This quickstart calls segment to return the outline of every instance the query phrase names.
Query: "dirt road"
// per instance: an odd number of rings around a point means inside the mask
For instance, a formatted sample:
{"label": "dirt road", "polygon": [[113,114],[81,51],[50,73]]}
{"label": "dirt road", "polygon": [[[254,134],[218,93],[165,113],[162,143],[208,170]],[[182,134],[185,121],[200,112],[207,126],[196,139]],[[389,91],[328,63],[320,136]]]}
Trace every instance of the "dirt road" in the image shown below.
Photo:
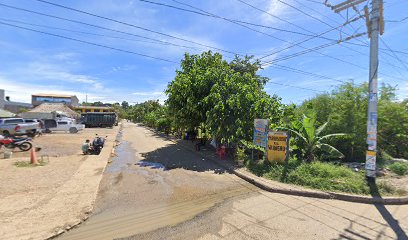
{"label": "dirt road", "polygon": [[115,239],[119,238],[132,239],[375,239],[405,239],[408,226],[408,206],[379,206],[349,203],[340,201],[315,199],[268,193],[258,189],[233,175],[226,173],[215,164],[184,148],[142,127],[127,123],[124,127],[122,142],[118,149],[118,156],[105,171],[93,215],[86,223],[62,235],[58,239]]}
{"label": "dirt road", "polygon": [[[13,164],[19,161],[29,162],[29,152],[14,151],[13,158],[7,159],[0,159],[0,226],[0,239],[44,239],[52,236],[80,222],[92,208],[103,172],[109,158],[119,127],[111,129],[86,129],[77,134],[66,134],[60,133],[48,134],[34,140],[34,145],[43,147],[37,154],[39,161],[43,158],[48,163],[44,166],[30,167],[17,167]],[[85,156],[81,154],[81,144],[87,138],[91,139],[97,134],[108,137],[106,147],[101,155]]]}

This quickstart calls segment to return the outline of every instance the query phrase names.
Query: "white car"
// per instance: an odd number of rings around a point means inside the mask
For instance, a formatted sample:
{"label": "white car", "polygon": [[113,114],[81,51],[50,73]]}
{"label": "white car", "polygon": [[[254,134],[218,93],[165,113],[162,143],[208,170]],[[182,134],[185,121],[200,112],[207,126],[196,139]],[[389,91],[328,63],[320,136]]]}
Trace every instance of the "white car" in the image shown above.
{"label": "white car", "polygon": [[79,131],[84,129],[85,127],[85,125],[81,124],[76,124],[74,121],[70,120],[57,120],[57,127],[53,128],[49,128],[50,131],[63,131],[71,133],[76,133]]}

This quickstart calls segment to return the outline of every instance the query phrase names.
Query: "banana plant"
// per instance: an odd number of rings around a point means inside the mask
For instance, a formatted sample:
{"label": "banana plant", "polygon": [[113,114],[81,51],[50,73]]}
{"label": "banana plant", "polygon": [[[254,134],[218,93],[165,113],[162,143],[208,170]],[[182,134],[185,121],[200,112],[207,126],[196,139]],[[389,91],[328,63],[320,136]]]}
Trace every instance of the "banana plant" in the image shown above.
{"label": "banana plant", "polygon": [[317,128],[316,129],[315,122],[316,122],[315,117],[304,116],[302,122],[298,122],[298,124],[292,124],[292,128],[281,127],[278,129],[289,131],[294,135],[295,139],[295,146],[291,149],[296,149],[301,151],[304,158],[306,162],[310,162],[315,161],[319,154],[325,154],[329,158],[344,158],[344,155],[338,150],[336,148],[325,142],[330,139],[345,136],[347,135],[343,133],[338,133],[323,135],[322,134],[327,126],[328,122],[324,123],[324,124]]}

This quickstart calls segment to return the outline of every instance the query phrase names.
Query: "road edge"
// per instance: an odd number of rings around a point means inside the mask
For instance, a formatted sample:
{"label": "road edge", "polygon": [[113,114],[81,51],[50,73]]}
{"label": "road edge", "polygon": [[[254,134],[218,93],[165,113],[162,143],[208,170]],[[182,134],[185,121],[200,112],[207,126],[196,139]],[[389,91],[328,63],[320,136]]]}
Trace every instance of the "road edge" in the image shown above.
{"label": "road edge", "polygon": [[361,195],[355,195],[343,193],[320,191],[321,190],[306,189],[301,187],[274,181],[256,176],[243,168],[240,168],[227,162],[227,160],[221,160],[212,155],[205,154],[199,151],[193,150],[193,148],[188,147],[183,144],[181,139],[177,139],[174,137],[144,126],[146,128],[181,146],[186,150],[194,152],[203,157],[208,159],[217,165],[223,168],[229,172],[250,183],[266,191],[276,193],[298,196],[325,199],[331,199],[357,203],[372,204],[395,205],[404,205],[408,204],[408,196],[400,197],[373,197]]}
{"label": "road edge", "polygon": [[97,158],[102,160],[106,159],[106,163],[105,163],[102,171],[101,172],[101,176],[99,180],[98,186],[93,197],[91,205],[87,207],[89,209],[80,213],[79,214],[79,221],[75,223],[68,226],[66,226],[55,233],[51,234],[45,238],[43,239],[48,240],[54,239],[66,232],[76,227],[77,227],[89,219],[90,215],[93,211],[96,198],[99,191],[100,185],[101,179],[102,181],[102,176],[105,170],[107,165],[111,162],[111,158],[115,156],[115,150],[118,145],[118,139],[123,129],[123,123],[119,123],[119,126],[116,133],[114,134],[115,138],[112,143],[111,147],[104,147],[99,155],[95,156]]}

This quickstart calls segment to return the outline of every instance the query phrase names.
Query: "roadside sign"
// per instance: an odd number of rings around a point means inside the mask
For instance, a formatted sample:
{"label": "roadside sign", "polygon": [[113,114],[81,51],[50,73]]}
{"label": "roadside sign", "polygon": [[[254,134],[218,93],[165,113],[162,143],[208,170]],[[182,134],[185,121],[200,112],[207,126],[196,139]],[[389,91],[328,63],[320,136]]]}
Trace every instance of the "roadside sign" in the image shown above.
{"label": "roadside sign", "polygon": [[376,152],[374,151],[367,151],[366,154],[366,160],[365,169],[369,171],[375,171],[376,169]]}
{"label": "roadside sign", "polygon": [[267,143],[268,125],[268,120],[266,119],[255,119],[254,122],[254,134],[253,141],[254,145],[259,146],[263,148],[266,148]]}
{"label": "roadside sign", "polygon": [[288,133],[283,131],[270,131],[268,134],[268,144],[267,153],[268,161],[273,162],[273,161],[280,162],[284,162],[287,156],[288,144]]}

